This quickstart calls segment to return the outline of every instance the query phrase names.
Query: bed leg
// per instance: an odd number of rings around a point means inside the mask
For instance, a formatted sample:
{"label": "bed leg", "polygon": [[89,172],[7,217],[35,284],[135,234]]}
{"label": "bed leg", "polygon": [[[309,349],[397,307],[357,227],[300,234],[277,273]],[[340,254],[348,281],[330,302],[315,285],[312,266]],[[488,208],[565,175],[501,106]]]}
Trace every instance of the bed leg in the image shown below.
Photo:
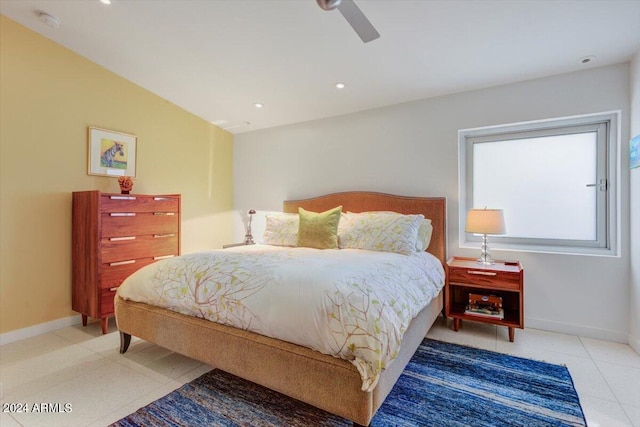
{"label": "bed leg", "polygon": [[128,350],[131,340],[131,335],[120,331],[120,353],[123,354]]}

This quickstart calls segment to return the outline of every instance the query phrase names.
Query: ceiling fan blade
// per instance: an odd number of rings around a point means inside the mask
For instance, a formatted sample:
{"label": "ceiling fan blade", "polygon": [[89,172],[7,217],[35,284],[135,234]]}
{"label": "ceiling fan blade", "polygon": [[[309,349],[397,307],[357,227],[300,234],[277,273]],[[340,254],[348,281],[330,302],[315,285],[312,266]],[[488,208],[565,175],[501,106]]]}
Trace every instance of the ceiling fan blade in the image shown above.
{"label": "ceiling fan blade", "polygon": [[343,0],[336,6],[364,43],[374,40],[381,36],[378,32],[354,2],[353,0]]}

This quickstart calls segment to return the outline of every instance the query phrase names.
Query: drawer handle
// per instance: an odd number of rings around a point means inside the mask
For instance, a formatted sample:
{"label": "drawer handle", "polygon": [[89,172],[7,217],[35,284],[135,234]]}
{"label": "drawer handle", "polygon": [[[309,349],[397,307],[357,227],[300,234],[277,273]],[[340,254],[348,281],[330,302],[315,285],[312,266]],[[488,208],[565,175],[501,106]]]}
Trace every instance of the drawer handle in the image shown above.
{"label": "drawer handle", "polygon": [[171,258],[175,256],[173,255],[167,255],[163,256],[154,256],[153,259],[154,261],[158,260]]}
{"label": "drawer handle", "polygon": [[137,261],[133,260],[125,260],[127,261],[122,261],[109,263],[109,266],[117,266],[131,264],[133,264]]}
{"label": "drawer handle", "polygon": [[154,234],[153,238],[168,238],[173,237],[176,235],[173,233],[168,233],[166,234]]}
{"label": "drawer handle", "polygon": [[111,241],[123,241],[130,240],[134,240],[137,238],[134,236],[127,236],[125,237],[113,237],[108,239]]}
{"label": "drawer handle", "polygon": [[119,288],[117,287],[113,287],[108,290],[112,292],[117,290]]}
{"label": "drawer handle", "polygon": [[467,273],[470,274],[488,276],[496,276],[497,274],[498,273],[492,272],[476,271],[472,270],[468,270]]}
{"label": "drawer handle", "polygon": [[136,200],[136,197],[134,196],[110,196],[110,199],[115,200]]}
{"label": "drawer handle", "polygon": [[132,217],[136,216],[136,213],[110,213],[110,216],[115,217]]}
{"label": "drawer handle", "polygon": [[168,197],[163,197],[157,196],[159,197],[154,197],[153,200],[155,201],[159,201],[172,200],[172,198]]}
{"label": "drawer handle", "polygon": [[154,215],[161,216],[173,216],[176,214],[172,212],[154,212]]}

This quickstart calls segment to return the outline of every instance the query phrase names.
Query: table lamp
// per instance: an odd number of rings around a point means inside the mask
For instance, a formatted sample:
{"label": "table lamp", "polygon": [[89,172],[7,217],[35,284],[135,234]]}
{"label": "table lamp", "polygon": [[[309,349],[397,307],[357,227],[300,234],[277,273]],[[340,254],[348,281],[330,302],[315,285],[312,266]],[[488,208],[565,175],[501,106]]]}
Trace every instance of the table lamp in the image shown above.
{"label": "table lamp", "polygon": [[485,209],[472,209],[468,211],[465,231],[471,233],[478,234],[482,234],[483,238],[481,248],[481,255],[477,262],[484,265],[490,265],[495,263],[488,252],[487,237],[488,234],[506,234],[503,210],[499,209]]}
{"label": "table lamp", "polygon": [[254,240],[253,239],[251,227],[252,219],[253,215],[257,212],[253,209],[250,209],[248,212],[249,217],[248,224],[246,232],[244,244],[247,245],[251,245],[255,244]]}

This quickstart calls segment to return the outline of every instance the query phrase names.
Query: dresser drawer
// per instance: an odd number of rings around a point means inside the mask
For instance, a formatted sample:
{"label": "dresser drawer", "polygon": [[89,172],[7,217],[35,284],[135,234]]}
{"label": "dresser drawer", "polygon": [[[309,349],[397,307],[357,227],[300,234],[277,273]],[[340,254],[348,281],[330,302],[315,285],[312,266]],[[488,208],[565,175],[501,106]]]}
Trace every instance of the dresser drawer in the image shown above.
{"label": "dresser drawer", "polygon": [[100,209],[102,213],[117,212],[179,212],[179,197],[161,196],[122,195],[102,194],[100,202]]}
{"label": "dresser drawer", "polygon": [[101,269],[100,288],[107,289],[120,286],[120,285],[126,278],[139,269],[154,262],[154,258],[144,258],[140,259],[135,259],[102,264]]}
{"label": "dresser drawer", "polygon": [[173,212],[143,213],[137,213],[133,212],[127,213],[108,213],[102,214],[102,235],[104,238],[148,235],[161,234],[178,233],[179,229],[179,216]]}
{"label": "dresser drawer", "polygon": [[179,241],[178,234],[170,234],[161,234],[150,236],[137,236],[131,239],[123,240],[103,239],[101,250],[101,260],[102,264],[145,258],[150,258],[169,255],[179,255]]}
{"label": "dresser drawer", "polygon": [[492,271],[488,271],[480,269],[468,268],[450,268],[448,272],[449,276],[449,281],[453,283],[459,283],[482,286],[490,286],[497,289],[505,289],[518,290],[520,287],[520,274],[516,272]]}

